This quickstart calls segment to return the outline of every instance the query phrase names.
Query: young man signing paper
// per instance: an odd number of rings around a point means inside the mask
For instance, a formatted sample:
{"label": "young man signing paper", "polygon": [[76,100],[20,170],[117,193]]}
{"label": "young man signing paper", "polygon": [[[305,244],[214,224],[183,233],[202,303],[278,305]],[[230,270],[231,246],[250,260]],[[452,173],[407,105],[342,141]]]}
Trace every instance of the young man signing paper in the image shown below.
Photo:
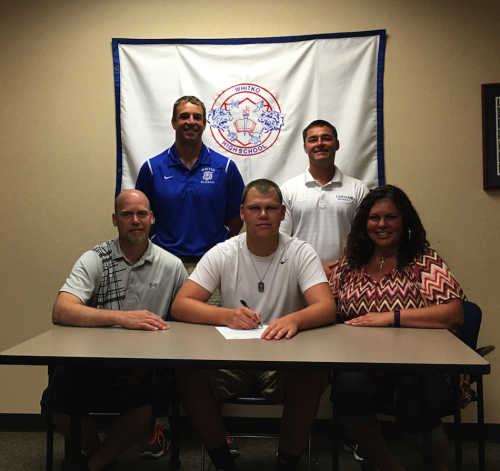
{"label": "young man signing paper", "polygon": [[[182,321],[202,324],[223,325],[235,329],[255,329],[260,323],[269,324],[260,337],[267,340],[291,339],[298,331],[334,323],[336,316],[336,306],[329,289],[319,257],[309,244],[279,232],[279,227],[285,212],[279,187],[271,181],[262,179],[248,183],[243,193],[240,211],[241,218],[246,224],[247,232],[215,246],[202,259],[189,279],[179,293],[172,307],[172,317]],[[326,376],[313,371],[278,371],[179,370],[177,380],[182,404],[217,470],[233,471],[237,469],[226,442],[222,417],[216,402],[247,392],[260,392],[271,401],[285,405],[280,430],[276,470],[295,470],[298,463],[317,412],[320,397],[327,385]],[[222,307],[205,304],[216,288],[221,290]],[[252,309],[242,306],[241,300],[245,301]]]}

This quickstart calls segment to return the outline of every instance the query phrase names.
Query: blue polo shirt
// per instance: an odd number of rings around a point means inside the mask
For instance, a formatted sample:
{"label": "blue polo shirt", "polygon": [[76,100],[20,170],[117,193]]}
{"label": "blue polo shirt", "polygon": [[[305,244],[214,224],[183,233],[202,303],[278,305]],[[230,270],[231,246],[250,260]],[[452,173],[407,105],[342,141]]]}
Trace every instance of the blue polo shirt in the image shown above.
{"label": "blue polo shirt", "polygon": [[141,167],[135,187],[145,193],[149,200],[155,219],[155,234],[152,238],[153,242],[176,256],[202,256],[211,248],[226,239],[229,230],[225,224],[227,220],[238,216],[244,184],[241,176],[234,162],[203,145],[198,159],[190,170],[180,161],[174,145],[157,156],[146,161]]}

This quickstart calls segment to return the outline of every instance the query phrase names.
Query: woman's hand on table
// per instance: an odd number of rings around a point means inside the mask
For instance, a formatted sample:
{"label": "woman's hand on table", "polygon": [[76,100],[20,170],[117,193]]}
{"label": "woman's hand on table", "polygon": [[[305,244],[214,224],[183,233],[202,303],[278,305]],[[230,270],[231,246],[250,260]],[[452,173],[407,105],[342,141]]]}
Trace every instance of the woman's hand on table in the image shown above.
{"label": "woman's hand on table", "polygon": [[371,312],[359,317],[355,318],[349,320],[344,322],[347,325],[366,327],[385,327],[390,326],[394,324],[394,314],[393,310],[388,312]]}

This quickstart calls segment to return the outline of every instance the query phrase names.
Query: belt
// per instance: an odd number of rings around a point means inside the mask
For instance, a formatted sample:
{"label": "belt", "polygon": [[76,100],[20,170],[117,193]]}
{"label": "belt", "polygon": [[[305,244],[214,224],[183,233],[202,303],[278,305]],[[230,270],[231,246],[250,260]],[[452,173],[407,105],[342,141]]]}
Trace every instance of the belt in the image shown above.
{"label": "belt", "polygon": [[201,259],[203,257],[199,256],[179,256],[180,260],[184,263],[198,263]]}

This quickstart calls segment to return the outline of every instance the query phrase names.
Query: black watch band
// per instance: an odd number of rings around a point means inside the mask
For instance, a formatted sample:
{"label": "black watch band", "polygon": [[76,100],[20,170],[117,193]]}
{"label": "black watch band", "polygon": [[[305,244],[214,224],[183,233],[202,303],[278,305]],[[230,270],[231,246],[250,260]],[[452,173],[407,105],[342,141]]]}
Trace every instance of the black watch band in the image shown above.
{"label": "black watch band", "polygon": [[399,328],[401,326],[400,321],[400,317],[401,313],[400,312],[400,308],[395,308],[394,311],[394,327],[398,327]]}

